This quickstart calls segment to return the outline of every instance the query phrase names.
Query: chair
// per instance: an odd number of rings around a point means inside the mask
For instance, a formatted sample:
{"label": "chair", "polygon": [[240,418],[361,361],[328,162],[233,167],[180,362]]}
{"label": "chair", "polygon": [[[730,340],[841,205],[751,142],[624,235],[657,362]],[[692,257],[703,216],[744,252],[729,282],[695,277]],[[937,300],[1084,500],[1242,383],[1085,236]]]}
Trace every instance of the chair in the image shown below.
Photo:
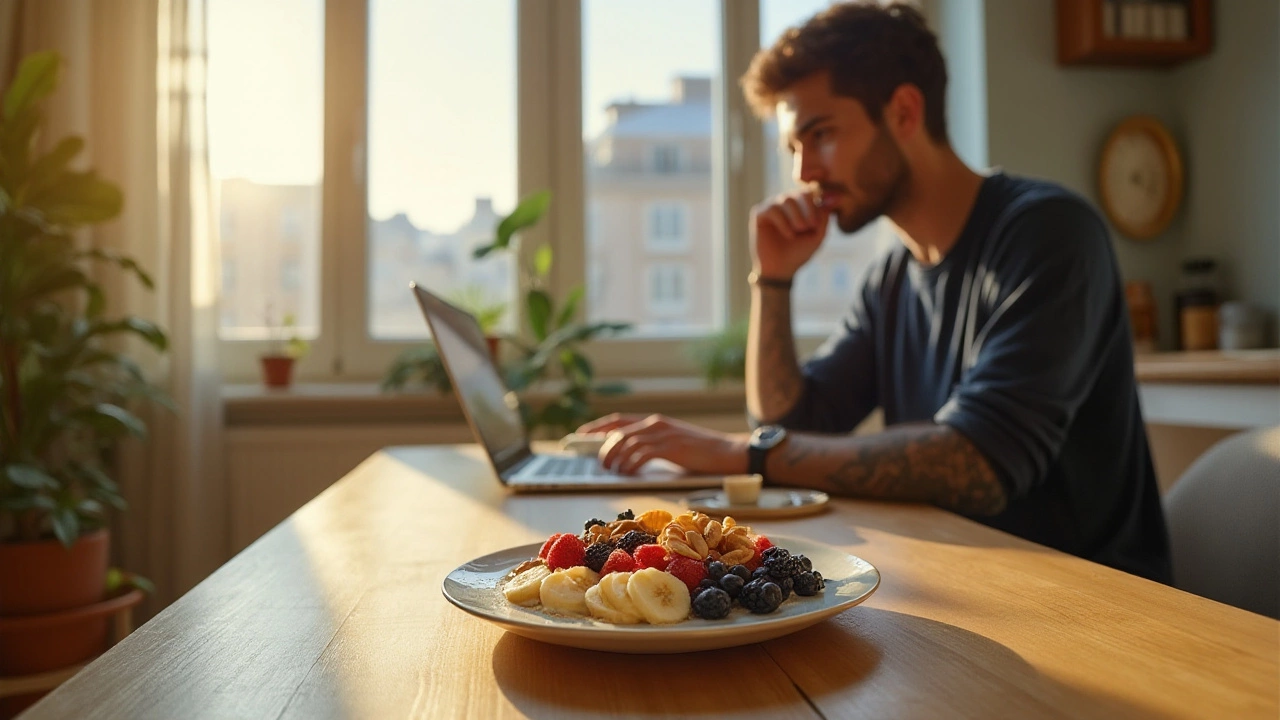
{"label": "chair", "polygon": [[1192,464],[1166,495],[1164,504],[1170,537],[1175,584],[1182,590],[1280,620],[1280,426],[1239,433],[1218,442]]}

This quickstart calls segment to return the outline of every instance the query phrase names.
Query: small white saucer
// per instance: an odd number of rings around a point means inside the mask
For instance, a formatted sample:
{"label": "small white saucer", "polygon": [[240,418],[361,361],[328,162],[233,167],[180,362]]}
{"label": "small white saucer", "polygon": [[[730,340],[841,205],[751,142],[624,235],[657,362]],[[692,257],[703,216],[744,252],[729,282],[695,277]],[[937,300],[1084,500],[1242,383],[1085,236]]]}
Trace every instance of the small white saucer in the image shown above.
{"label": "small white saucer", "polygon": [[778,518],[797,517],[815,514],[824,511],[830,498],[826,493],[812,490],[781,488],[762,488],[757,504],[730,504],[722,490],[709,490],[695,493],[685,498],[684,503],[691,509],[711,515],[730,515],[736,518]]}

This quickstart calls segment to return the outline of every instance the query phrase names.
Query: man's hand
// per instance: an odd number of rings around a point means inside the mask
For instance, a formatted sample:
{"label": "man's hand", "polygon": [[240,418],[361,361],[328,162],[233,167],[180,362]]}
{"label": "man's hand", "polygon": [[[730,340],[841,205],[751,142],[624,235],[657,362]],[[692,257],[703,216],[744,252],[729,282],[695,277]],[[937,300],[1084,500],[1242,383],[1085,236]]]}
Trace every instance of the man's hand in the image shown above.
{"label": "man's hand", "polygon": [[754,258],[754,270],[765,277],[789,279],[815,254],[824,240],[831,211],[818,205],[817,196],[807,191],[795,191],[767,200],[752,208],[751,217],[752,246]]}
{"label": "man's hand", "polygon": [[739,474],[747,472],[747,439],[713,431],[660,415],[641,415],[613,414],[579,427],[578,433],[608,432],[609,436],[598,456],[604,466],[626,475],[635,474],[648,461],[659,458],[667,460],[697,474]]}

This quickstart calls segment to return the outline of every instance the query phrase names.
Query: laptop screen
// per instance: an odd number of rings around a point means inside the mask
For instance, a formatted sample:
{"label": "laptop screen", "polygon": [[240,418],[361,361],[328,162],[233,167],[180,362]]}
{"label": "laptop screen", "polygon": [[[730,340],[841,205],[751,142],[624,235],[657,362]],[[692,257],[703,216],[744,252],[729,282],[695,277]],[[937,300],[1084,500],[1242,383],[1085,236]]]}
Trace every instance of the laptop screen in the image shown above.
{"label": "laptop screen", "polygon": [[459,402],[499,472],[504,470],[529,451],[516,394],[508,390],[491,358],[482,332],[473,316],[428,292],[415,283],[414,292],[426,317],[438,352],[443,359]]}

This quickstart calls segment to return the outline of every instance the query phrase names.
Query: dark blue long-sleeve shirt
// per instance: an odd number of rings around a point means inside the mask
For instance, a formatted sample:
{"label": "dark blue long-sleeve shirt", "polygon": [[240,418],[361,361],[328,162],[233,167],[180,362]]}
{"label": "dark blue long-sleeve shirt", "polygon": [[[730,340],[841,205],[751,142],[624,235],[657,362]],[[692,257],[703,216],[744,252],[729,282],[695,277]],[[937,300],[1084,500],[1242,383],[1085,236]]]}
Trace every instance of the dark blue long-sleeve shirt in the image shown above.
{"label": "dark blue long-sleeve shirt", "polygon": [[1121,279],[1105,225],[1086,201],[1056,185],[998,174],[985,179],[959,240],[938,265],[923,267],[900,244],[871,265],[858,297],[838,329],[804,366],[804,395],[779,423],[791,429],[847,434],[876,407],[883,407],[886,425],[927,420],[955,428],[982,452],[1005,487],[1009,502],[1002,514],[975,520],[1045,545],[1162,582],[1171,580],[1167,537],[1137,393],[1128,320]]}

